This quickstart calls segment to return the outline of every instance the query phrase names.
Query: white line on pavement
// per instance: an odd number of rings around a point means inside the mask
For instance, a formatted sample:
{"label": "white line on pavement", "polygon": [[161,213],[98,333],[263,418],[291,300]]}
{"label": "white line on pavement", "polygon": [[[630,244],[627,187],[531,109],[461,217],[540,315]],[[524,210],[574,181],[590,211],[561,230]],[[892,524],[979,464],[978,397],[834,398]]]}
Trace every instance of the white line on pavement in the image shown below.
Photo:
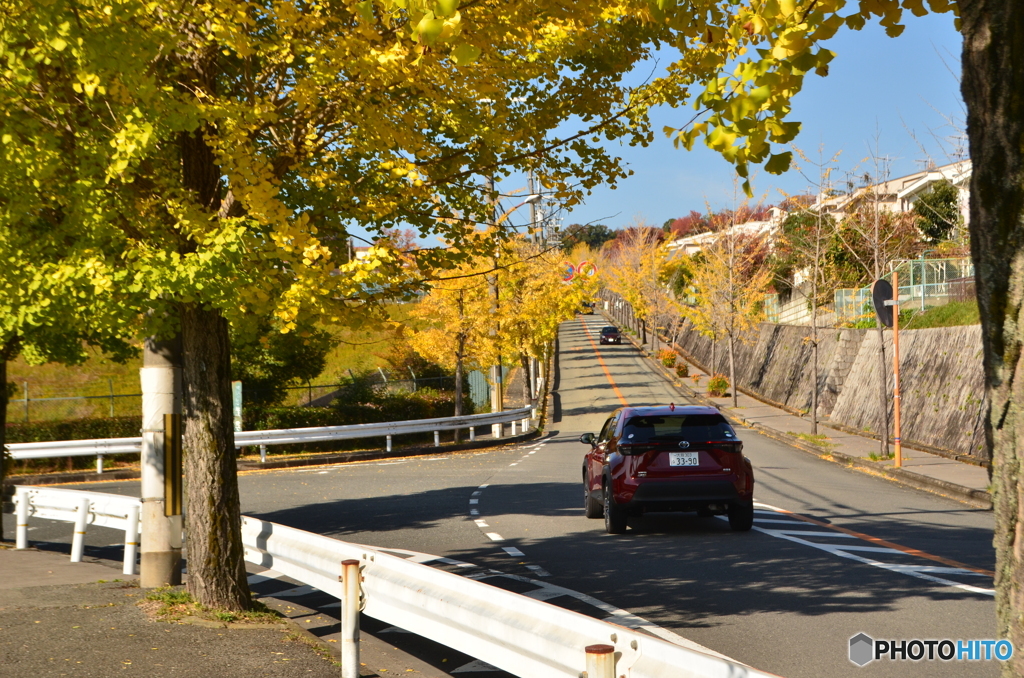
{"label": "white line on pavement", "polygon": [[515,557],[521,557],[526,555],[522,551],[514,547],[503,547],[502,551],[504,551],[509,555]]}
{"label": "white line on pavement", "polygon": [[489,532],[490,533],[485,533],[487,537],[494,541],[503,541],[504,539],[500,534]]}

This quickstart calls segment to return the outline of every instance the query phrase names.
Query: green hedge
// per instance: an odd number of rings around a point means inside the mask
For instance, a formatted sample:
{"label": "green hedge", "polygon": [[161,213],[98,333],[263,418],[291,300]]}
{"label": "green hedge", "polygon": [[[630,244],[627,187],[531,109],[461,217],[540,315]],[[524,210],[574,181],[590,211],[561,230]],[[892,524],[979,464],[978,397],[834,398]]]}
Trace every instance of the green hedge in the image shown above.
{"label": "green hedge", "polygon": [[102,418],[91,418],[63,421],[26,422],[8,423],[6,429],[6,442],[11,443],[42,442],[52,441],[134,437],[140,436],[141,420],[141,416]]}
{"label": "green hedge", "polygon": [[[6,429],[6,442],[11,443],[134,437],[140,436],[141,416],[130,417],[92,418],[62,421],[28,422],[8,423]],[[7,462],[12,473],[41,473],[57,471],[68,472],[78,470],[95,469],[96,459],[94,456],[60,457]],[[105,463],[138,461],[138,454],[105,455]]]}

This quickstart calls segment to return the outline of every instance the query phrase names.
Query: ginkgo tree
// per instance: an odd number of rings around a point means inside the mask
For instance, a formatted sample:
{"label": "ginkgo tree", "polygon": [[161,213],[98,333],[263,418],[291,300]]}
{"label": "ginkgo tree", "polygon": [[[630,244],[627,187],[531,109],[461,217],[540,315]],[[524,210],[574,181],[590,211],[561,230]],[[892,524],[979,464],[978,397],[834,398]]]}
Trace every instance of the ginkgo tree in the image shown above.
{"label": "ginkgo tree", "polygon": [[[430,3],[337,3],[224,0],[176,3],[153,0],[57,0],[41,3],[0,2],[0,39],[5,57],[0,82],[4,153],[34,184],[53,186],[51,199],[66,215],[53,228],[89,232],[112,263],[92,275],[98,289],[116,288],[125,307],[145,318],[145,334],[167,337],[180,332],[184,355],[189,590],[204,604],[234,610],[250,604],[242,563],[230,409],[228,327],[243,334],[268,317],[285,332],[305,318],[352,323],[373,312],[382,299],[404,294],[424,277],[469,257],[470,234],[494,197],[480,187],[479,177],[532,169],[552,194],[571,204],[597,183],[619,179],[626,173],[591,135],[624,136],[644,144],[651,131],[633,115],[639,105],[618,80],[666,30],[599,3],[551,4],[541,14],[529,3]],[[347,260],[345,242],[354,225],[379,232],[399,224],[442,237],[454,247],[418,251],[412,268],[384,242],[359,260]],[[15,198],[21,185],[5,181],[0,194],[13,203],[7,224],[23,218]],[[559,139],[552,131],[572,116],[581,121],[578,133]],[[52,180],[74,174],[75,182]]]}

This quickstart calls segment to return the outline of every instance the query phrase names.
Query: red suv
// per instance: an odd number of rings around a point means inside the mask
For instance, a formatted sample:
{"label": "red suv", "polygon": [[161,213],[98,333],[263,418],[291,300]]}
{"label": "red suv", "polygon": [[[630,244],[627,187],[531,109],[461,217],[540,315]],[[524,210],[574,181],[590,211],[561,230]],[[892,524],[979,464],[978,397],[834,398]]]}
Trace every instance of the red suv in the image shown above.
{"label": "red suv", "polygon": [[659,407],[625,407],[615,411],[597,436],[588,432],[579,439],[592,447],[585,457],[582,471],[585,493],[585,514],[588,519],[604,517],[607,533],[624,533],[627,526],[627,517],[652,512],[692,511],[704,516],[727,514],[731,528],[736,531],[749,531],[753,523],[753,473],[751,464],[742,454],[743,445],[730,425],[718,410],[712,407],[671,405]]}

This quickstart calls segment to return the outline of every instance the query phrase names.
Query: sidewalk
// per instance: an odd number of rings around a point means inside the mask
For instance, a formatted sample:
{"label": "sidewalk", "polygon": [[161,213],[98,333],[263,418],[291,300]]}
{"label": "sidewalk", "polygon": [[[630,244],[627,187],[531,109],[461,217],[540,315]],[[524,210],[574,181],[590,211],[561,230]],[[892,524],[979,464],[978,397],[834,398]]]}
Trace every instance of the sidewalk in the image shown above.
{"label": "sidewalk", "polygon": [[[104,677],[115,675],[134,675],[158,678],[187,675],[255,678],[259,677],[308,676],[315,678],[337,678],[341,668],[328,657],[338,658],[337,621],[296,604],[293,599],[261,598],[262,602],[286,615],[280,623],[241,624],[204,621],[172,622],[154,620],[136,604],[145,599],[147,591],[137,587],[137,577],[120,574],[120,564],[87,558],[82,563],[71,563],[67,554],[29,549],[18,552],[5,543],[0,548],[0,656],[3,676],[45,678],[60,676]],[[435,678],[449,675],[363,631],[360,640],[361,677],[403,675]],[[308,627],[331,625],[330,634],[312,634]]]}
{"label": "sidewalk", "polygon": [[742,392],[737,395],[737,407],[732,407],[732,397],[711,398],[699,387],[707,382],[707,374],[688,361],[691,375],[701,375],[696,385],[692,378],[680,379],[653,358],[649,345],[641,345],[639,339],[624,332],[624,336],[639,349],[656,371],[675,385],[683,395],[705,404],[712,404],[734,421],[787,444],[825,459],[846,465],[909,486],[951,498],[979,508],[992,509],[987,468],[904,446],[902,452],[903,468],[895,468],[893,460],[875,461],[870,457],[879,453],[879,440],[858,435],[830,426],[827,421],[818,421],[818,438],[811,437],[811,423],[809,419],[763,402]]}

